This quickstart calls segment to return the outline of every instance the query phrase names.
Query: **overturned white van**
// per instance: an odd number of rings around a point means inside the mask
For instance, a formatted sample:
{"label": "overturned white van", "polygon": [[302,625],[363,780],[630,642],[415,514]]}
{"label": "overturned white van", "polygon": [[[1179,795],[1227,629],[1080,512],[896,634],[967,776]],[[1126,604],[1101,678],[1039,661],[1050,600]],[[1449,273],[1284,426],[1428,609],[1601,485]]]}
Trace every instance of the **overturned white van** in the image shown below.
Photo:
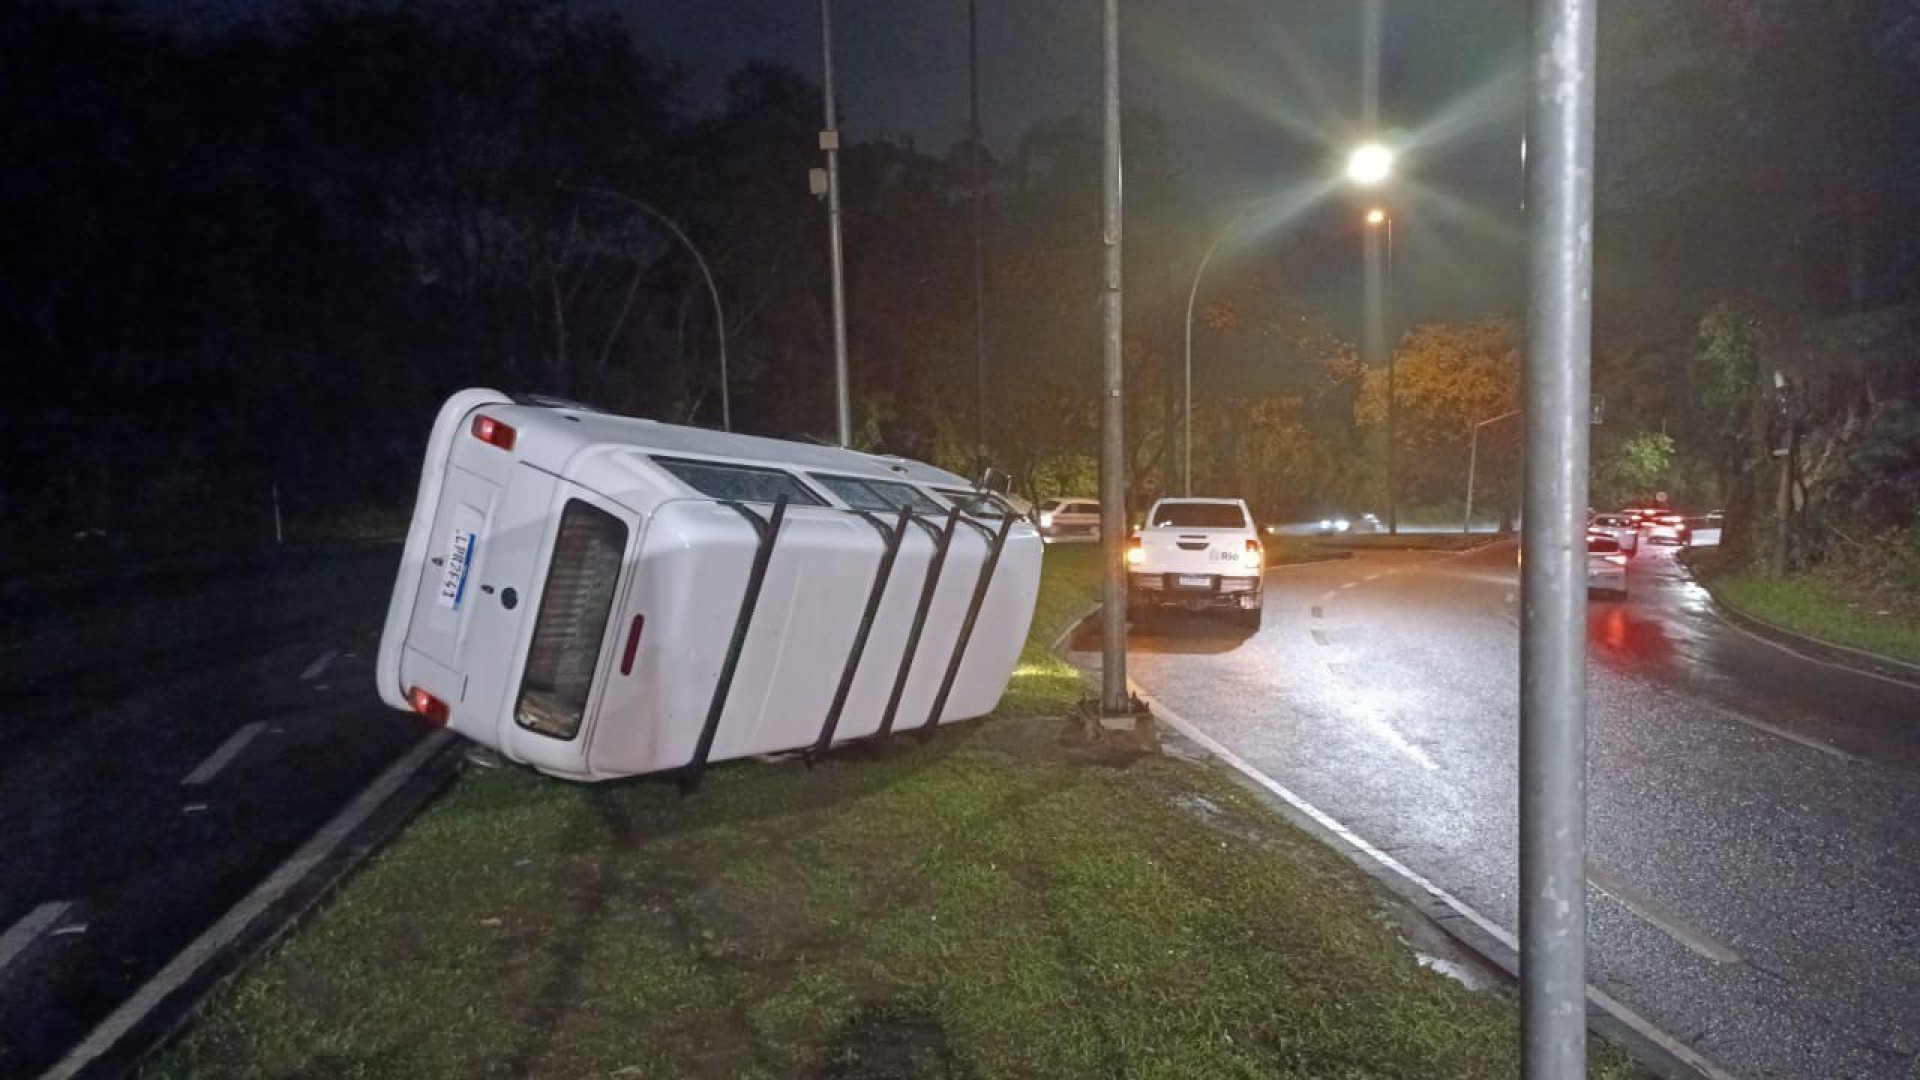
{"label": "overturned white van", "polygon": [[994,493],[929,465],[840,448],[710,431],[467,389],[444,404],[434,425],[380,647],[376,674],[382,699],[553,776],[592,781],[671,770],[691,780],[714,761],[933,727],[991,712],[1006,687],[1031,621],[1042,557],[1041,537]]}

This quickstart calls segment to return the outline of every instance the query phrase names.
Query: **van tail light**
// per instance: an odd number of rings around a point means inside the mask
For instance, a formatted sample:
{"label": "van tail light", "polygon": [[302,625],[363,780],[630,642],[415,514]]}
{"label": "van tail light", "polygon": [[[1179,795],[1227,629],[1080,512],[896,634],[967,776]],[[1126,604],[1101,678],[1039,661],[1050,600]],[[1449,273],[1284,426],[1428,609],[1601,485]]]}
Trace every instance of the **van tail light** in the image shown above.
{"label": "van tail light", "polygon": [[1141,565],[1144,560],[1144,554],[1143,539],[1137,535],[1131,538],[1126,554],[1126,561],[1128,565]]}
{"label": "van tail light", "polygon": [[426,721],[436,727],[444,727],[448,723],[450,712],[449,705],[420,686],[414,686],[409,691],[408,700],[412,709]]}
{"label": "van tail light", "polygon": [[1603,556],[1604,560],[1615,564],[1624,566],[1627,562],[1627,557],[1623,554],[1614,553],[1616,554],[1608,554]]}
{"label": "van tail light", "polygon": [[479,415],[474,418],[471,429],[473,435],[478,439],[504,450],[512,451],[517,434],[514,428],[489,416]]}
{"label": "van tail light", "polygon": [[1258,568],[1262,566],[1263,558],[1263,550],[1261,545],[1257,540],[1247,539],[1245,543],[1245,550],[1243,558],[1244,564],[1250,567]]}

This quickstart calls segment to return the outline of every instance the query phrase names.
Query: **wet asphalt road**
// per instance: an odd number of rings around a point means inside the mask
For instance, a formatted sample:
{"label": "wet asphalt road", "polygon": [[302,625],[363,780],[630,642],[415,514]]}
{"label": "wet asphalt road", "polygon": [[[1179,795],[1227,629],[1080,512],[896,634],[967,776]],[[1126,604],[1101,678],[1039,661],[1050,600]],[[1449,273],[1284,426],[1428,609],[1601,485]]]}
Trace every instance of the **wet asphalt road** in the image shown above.
{"label": "wet asphalt road", "polygon": [[[1590,980],[1727,1070],[1741,1077],[1920,1077],[1920,686],[1855,673],[1788,653],[1722,622],[1665,548],[1646,548],[1630,567],[1630,600],[1592,602],[1589,615],[1590,807]],[[1517,926],[1517,567],[1510,542],[1467,554],[1361,553],[1352,559],[1269,571],[1265,627],[1253,636],[1198,616],[1169,616],[1130,637],[1128,674],[1166,705],[1367,840],[1510,930]],[[1080,663],[1098,665],[1098,640],[1084,634],[1070,645]]]}
{"label": "wet asphalt road", "polygon": [[31,1076],[49,1065],[258,882],[421,735],[422,729],[377,702],[371,672],[398,545],[350,550],[287,552],[243,566],[159,571],[47,586],[9,586],[0,615],[0,970],[0,1076]]}

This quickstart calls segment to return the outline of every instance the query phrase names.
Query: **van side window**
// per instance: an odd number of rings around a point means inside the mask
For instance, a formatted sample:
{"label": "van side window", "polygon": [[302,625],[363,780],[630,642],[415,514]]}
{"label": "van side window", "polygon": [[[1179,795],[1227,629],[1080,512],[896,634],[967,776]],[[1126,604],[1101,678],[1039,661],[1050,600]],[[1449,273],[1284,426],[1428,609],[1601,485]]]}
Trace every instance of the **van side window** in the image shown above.
{"label": "van side window", "polygon": [[938,512],[941,508],[935,501],[911,485],[887,480],[818,473],[810,473],[807,477],[823,486],[853,509],[858,510],[895,512],[904,507],[917,512]]}
{"label": "van side window", "polygon": [[791,474],[779,469],[725,462],[655,456],[650,459],[696,491],[714,498],[746,502],[771,503],[784,494],[791,505],[810,506],[826,505],[823,499]]}
{"label": "van side window", "polygon": [[999,520],[1004,515],[997,502],[977,492],[970,492],[944,488],[936,488],[937,492],[950,503],[962,507],[964,513],[973,517],[988,520]]}

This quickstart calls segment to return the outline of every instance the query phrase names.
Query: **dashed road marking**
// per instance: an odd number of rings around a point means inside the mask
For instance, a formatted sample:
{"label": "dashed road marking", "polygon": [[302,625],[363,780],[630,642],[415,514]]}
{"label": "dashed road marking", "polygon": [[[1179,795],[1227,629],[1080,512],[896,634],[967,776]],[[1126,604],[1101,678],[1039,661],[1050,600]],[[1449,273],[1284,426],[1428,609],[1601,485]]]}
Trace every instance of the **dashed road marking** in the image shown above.
{"label": "dashed road marking", "polygon": [[35,940],[52,927],[64,916],[70,906],[67,901],[41,903],[12,925],[4,934],[0,934],[0,975]]}
{"label": "dashed road marking", "polygon": [[303,670],[299,677],[302,681],[309,681],[318,677],[339,654],[337,650],[330,649],[322,653]]}
{"label": "dashed road marking", "polygon": [[1608,896],[1694,953],[1720,964],[1736,964],[1744,962],[1740,955],[1711,938],[1704,931],[1676,915],[1657,907],[1652,901],[1632,890],[1613,875],[1589,864],[1586,875],[1588,881],[1595,889]]}
{"label": "dashed road marking", "polygon": [[1356,581],[1349,581],[1337,587],[1341,590],[1351,589],[1360,583]]}
{"label": "dashed road marking", "polygon": [[198,786],[208,783],[245,748],[265,727],[264,722],[256,721],[244,725],[233,733],[225,742],[181,781],[183,786]]}

